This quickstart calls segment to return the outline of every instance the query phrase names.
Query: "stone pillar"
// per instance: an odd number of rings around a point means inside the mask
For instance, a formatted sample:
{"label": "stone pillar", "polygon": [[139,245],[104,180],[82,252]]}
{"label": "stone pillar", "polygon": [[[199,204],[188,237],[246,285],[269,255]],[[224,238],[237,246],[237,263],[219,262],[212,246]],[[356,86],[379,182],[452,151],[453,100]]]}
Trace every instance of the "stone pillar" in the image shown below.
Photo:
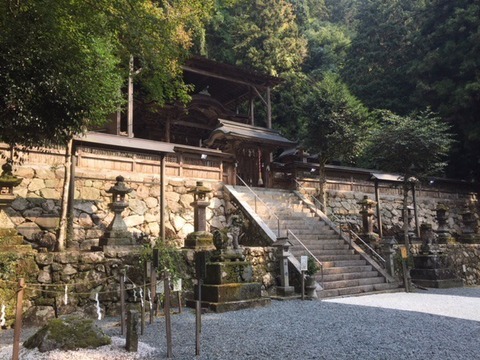
{"label": "stone pillar", "polygon": [[13,192],[13,188],[19,185],[23,179],[17,177],[12,174],[12,165],[8,162],[2,165],[2,173],[0,176],[0,246],[6,245],[13,249],[13,246],[21,246],[24,238],[16,232],[15,226],[4,210],[15,200],[16,196]]}
{"label": "stone pillar", "polygon": [[285,238],[278,238],[275,244],[273,245],[277,247],[277,256],[280,261],[280,281],[281,285],[277,287],[277,295],[283,297],[292,296],[294,293],[294,287],[289,285],[288,257],[290,256],[289,247],[293,245]]}
{"label": "stone pillar", "polygon": [[420,227],[420,238],[422,242],[421,249],[421,253],[424,254],[434,254],[439,253],[439,249],[431,224],[423,223],[422,223]]}
{"label": "stone pillar", "polygon": [[129,310],[127,313],[127,320],[126,343],[126,350],[129,352],[138,352],[138,322],[139,316],[138,311],[134,310]]}
{"label": "stone pillar", "polygon": [[437,240],[439,244],[446,244],[449,238],[450,238],[450,234],[448,229],[447,226],[447,221],[448,219],[447,212],[449,209],[445,204],[439,203],[436,208],[436,218],[438,225],[436,232],[437,236]]}
{"label": "stone pillar", "polygon": [[386,263],[386,267],[387,271],[391,276],[395,276],[395,256],[396,252],[393,247],[397,242],[393,236],[389,237],[385,237],[382,242],[382,253],[385,259]]}
{"label": "stone pillar", "polygon": [[368,243],[374,242],[378,239],[378,235],[373,232],[373,217],[375,212],[374,207],[377,203],[371,199],[370,200],[366,194],[363,199],[356,204],[361,205],[361,209],[360,213],[362,217],[363,230],[361,235],[364,241]]}

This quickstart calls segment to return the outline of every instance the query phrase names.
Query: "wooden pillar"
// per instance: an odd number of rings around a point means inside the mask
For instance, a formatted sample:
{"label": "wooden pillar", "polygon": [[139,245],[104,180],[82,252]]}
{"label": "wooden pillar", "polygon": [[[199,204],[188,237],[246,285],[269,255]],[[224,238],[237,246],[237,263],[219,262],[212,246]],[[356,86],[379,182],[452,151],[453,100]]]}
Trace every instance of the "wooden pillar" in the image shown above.
{"label": "wooden pillar", "polygon": [[129,64],[128,92],[128,116],[127,125],[128,123],[127,130],[128,136],[129,138],[133,138],[133,88],[133,84],[134,62],[133,57],[131,54]]}
{"label": "wooden pillar", "polygon": [[267,87],[267,109],[267,128],[270,129],[272,128],[272,116],[271,97],[271,91],[270,87]]}
{"label": "wooden pillar", "polygon": [[381,214],[380,198],[379,193],[379,183],[377,179],[375,179],[375,197],[376,205],[377,219],[377,223],[379,235],[380,239],[384,238],[383,237],[382,225]]}
{"label": "wooden pillar", "polygon": [[417,207],[416,194],[415,183],[413,183],[412,186],[412,194],[414,210],[415,227],[416,231],[416,235],[419,240],[420,237],[420,229],[418,217]]}
{"label": "wooden pillar", "polygon": [[165,241],[165,178],[166,174],[165,169],[165,160],[166,154],[162,154],[161,156],[161,160],[160,183],[160,203],[159,201],[160,209],[160,238]]}

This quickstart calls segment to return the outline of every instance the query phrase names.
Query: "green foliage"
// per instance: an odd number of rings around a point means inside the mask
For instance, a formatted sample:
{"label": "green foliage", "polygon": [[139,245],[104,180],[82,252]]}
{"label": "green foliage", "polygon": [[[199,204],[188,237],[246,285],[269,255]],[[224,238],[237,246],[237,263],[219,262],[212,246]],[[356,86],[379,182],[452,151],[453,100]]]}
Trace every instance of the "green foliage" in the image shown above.
{"label": "green foliage", "polygon": [[144,246],[141,253],[141,259],[142,263],[153,260],[153,249],[158,249],[159,255],[159,264],[158,271],[162,272],[166,270],[169,272],[171,280],[173,281],[184,278],[186,271],[186,264],[185,259],[180,249],[179,249],[174,245],[162,239],[158,238],[152,248],[150,244]]}
{"label": "green foliage", "polygon": [[348,163],[353,161],[359,153],[361,144],[364,123],[368,117],[368,112],[364,107],[349,91],[336,74],[327,72],[322,80],[312,85],[309,93],[302,108],[303,130],[302,137],[306,148],[310,153],[318,155],[320,164],[324,165],[327,161],[336,160],[342,160]]}
{"label": "green foliage", "polygon": [[235,1],[219,1],[219,8],[210,25],[207,35],[208,53],[210,57],[220,61],[231,63],[273,75],[277,75],[298,68],[306,55],[306,42],[299,32],[292,6],[285,0],[267,0],[259,1],[237,0]]}
{"label": "green foliage", "polygon": [[435,114],[428,110],[408,116],[400,116],[387,111],[380,111],[376,113],[378,120],[378,127],[371,132],[368,145],[365,150],[366,158],[370,160],[370,164],[375,168],[398,173],[404,176],[405,181],[412,176],[419,178],[440,173],[446,165],[445,161],[453,141],[449,126]]}
{"label": "green foliage", "polygon": [[311,256],[309,256],[307,262],[307,268],[306,275],[312,276],[316,274],[320,269],[320,267],[316,260]]}
{"label": "green foliage", "polygon": [[128,1],[124,0],[112,1],[45,0],[22,2],[0,0],[0,129],[0,141],[29,146],[63,144],[74,134],[102,123],[125,102],[120,93],[128,75],[128,65],[131,54],[135,59],[136,70],[142,69],[135,79],[141,82],[147,98],[161,103],[176,98],[187,99],[187,89],[181,81],[180,62],[186,55],[193,36],[206,17],[211,7],[211,1],[195,0],[178,0],[167,4],[143,0]]}

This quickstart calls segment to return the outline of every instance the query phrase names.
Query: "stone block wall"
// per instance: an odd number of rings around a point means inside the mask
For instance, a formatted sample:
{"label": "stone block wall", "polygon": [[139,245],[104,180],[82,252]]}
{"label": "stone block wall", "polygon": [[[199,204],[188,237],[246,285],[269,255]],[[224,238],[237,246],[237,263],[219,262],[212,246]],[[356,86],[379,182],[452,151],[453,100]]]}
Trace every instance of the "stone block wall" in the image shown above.
{"label": "stone block wall", "polygon": [[[470,194],[459,194],[454,198],[441,198],[435,197],[417,196],[417,204],[419,224],[425,223],[432,224],[434,230],[438,227],[435,219],[436,213],[435,209],[438,203],[446,204],[449,208],[448,214],[448,226],[453,237],[457,237],[461,232],[463,227],[461,214],[464,210],[466,205],[477,205],[476,197]],[[361,206],[356,203],[363,199],[364,195],[368,195],[370,199],[375,200],[374,195],[359,192],[349,191],[339,191],[329,190],[326,194],[328,214],[334,214],[341,219],[350,221],[361,227],[361,216],[359,213]],[[401,194],[397,196],[391,195],[381,195],[381,214],[384,231],[397,227],[401,227],[403,222],[400,218],[402,216],[403,198]],[[413,219],[411,225],[414,226]],[[376,221],[374,224],[376,228]]]}

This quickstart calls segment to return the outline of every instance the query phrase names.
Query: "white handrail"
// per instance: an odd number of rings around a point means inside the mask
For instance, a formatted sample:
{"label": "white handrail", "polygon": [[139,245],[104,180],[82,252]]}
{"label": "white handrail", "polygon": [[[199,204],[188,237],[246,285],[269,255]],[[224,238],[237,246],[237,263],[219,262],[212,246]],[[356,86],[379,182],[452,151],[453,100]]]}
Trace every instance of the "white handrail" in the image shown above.
{"label": "white handrail", "polygon": [[291,234],[295,239],[307,252],[320,266],[321,272],[321,284],[323,289],[323,264],[306,246],[292,231],[288,229],[287,232],[287,234]]}
{"label": "white handrail", "polygon": [[267,205],[245,182],[237,173],[237,177],[244,185],[254,196],[254,204],[256,214],[257,212],[257,199],[263,204],[270,214],[274,216],[277,220],[277,236],[281,238],[280,231],[280,221],[279,217],[275,214],[275,212],[270,209]]}

